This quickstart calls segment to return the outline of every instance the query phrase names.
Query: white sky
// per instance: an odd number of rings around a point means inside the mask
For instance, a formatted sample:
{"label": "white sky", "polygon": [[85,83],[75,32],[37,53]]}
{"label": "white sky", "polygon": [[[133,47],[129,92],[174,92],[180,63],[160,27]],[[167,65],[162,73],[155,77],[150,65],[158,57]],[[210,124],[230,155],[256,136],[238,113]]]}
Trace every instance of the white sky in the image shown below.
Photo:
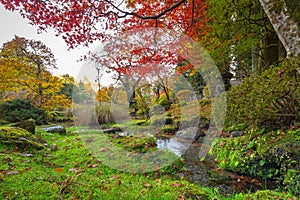
{"label": "white sky", "polygon": [[93,51],[99,44],[92,44],[89,48],[85,47],[82,47],[71,50],[69,50],[63,39],[59,37],[55,37],[55,33],[51,30],[47,30],[47,33],[37,34],[37,28],[30,25],[28,20],[22,18],[20,14],[16,12],[12,12],[5,10],[2,4],[0,4],[0,25],[1,29],[0,34],[0,46],[2,47],[3,43],[7,42],[13,39],[15,35],[29,39],[39,40],[49,47],[57,60],[57,65],[58,69],[52,71],[54,75],[69,74],[77,78],[78,74],[80,70],[83,65],[83,62],[77,62],[81,56],[85,54],[89,51]]}

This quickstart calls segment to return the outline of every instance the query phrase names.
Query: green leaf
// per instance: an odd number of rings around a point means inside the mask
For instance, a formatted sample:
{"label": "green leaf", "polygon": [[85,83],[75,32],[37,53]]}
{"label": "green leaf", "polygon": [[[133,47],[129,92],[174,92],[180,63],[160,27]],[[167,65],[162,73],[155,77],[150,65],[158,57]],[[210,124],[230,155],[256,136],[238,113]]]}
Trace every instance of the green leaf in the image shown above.
{"label": "green leaf", "polygon": [[266,163],[265,162],[264,160],[260,160],[259,164],[261,165],[259,166],[262,166]]}

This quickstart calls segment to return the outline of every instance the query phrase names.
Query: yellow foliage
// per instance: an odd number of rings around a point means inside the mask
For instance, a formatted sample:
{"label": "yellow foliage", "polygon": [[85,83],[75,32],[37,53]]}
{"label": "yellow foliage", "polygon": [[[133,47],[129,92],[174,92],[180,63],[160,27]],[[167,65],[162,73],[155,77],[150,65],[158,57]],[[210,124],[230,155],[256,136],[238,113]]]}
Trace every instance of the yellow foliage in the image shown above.
{"label": "yellow foliage", "polygon": [[[49,71],[46,66],[42,65],[38,65],[31,57],[26,57],[26,51],[22,52],[23,50],[22,48],[24,44],[20,42],[20,38],[16,38],[16,39],[3,45],[0,54],[0,89],[1,101],[5,100],[17,98],[26,98],[39,107],[49,110],[56,108],[62,108],[70,106],[70,100],[67,99],[65,95],[60,95],[59,93],[63,85],[62,79],[52,75]],[[51,53],[48,54],[51,56]]]}

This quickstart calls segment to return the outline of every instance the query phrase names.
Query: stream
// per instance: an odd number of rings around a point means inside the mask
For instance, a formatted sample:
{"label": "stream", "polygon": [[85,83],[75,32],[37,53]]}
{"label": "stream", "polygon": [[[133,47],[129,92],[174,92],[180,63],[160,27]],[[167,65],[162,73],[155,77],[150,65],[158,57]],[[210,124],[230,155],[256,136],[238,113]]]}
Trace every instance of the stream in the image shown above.
{"label": "stream", "polygon": [[215,161],[208,154],[203,161],[200,161],[199,156],[199,152],[201,148],[204,144],[200,142],[194,142],[190,145],[185,145],[188,144],[176,136],[170,137],[156,137],[157,147],[163,150],[169,150],[183,159],[184,165],[187,170],[177,175],[177,179],[183,177],[189,181],[195,183],[197,183],[203,187],[208,187],[217,188],[220,193],[224,195],[228,195],[234,193],[244,192],[249,191],[255,191],[266,187],[265,184],[256,179],[246,176],[244,176],[221,170],[217,166]]}

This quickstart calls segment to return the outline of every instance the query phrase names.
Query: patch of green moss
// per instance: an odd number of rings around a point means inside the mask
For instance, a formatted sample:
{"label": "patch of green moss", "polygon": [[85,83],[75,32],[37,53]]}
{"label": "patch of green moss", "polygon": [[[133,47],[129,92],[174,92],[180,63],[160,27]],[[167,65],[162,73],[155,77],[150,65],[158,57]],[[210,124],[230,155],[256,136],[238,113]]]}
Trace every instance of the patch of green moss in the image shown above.
{"label": "patch of green moss", "polygon": [[262,190],[254,193],[244,195],[244,199],[251,200],[257,200],[261,199],[266,200],[283,199],[287,199],[294,200],[299,199],[290,194],[283,192],[276,191],[272,190]]}
{"label": "patch of green moss", "polygon": [[130,136],[120,137],[115,137],[115,135],[111,135],[110,137],[113,144],[114,144],[127,151],[132,151],[136,152],[143,153],[157,149],[156,148],[156,142],[154,138],[152,137],[134,137]]}
{"label": "patch of green moss", "polygon": [[21,128],[15,127],[1,127],[0,130],[0,144],[7,146],[16,146],[23,149],[30,148],[41,149],[44,147],[37,137],[32,134],[29,132]]}

